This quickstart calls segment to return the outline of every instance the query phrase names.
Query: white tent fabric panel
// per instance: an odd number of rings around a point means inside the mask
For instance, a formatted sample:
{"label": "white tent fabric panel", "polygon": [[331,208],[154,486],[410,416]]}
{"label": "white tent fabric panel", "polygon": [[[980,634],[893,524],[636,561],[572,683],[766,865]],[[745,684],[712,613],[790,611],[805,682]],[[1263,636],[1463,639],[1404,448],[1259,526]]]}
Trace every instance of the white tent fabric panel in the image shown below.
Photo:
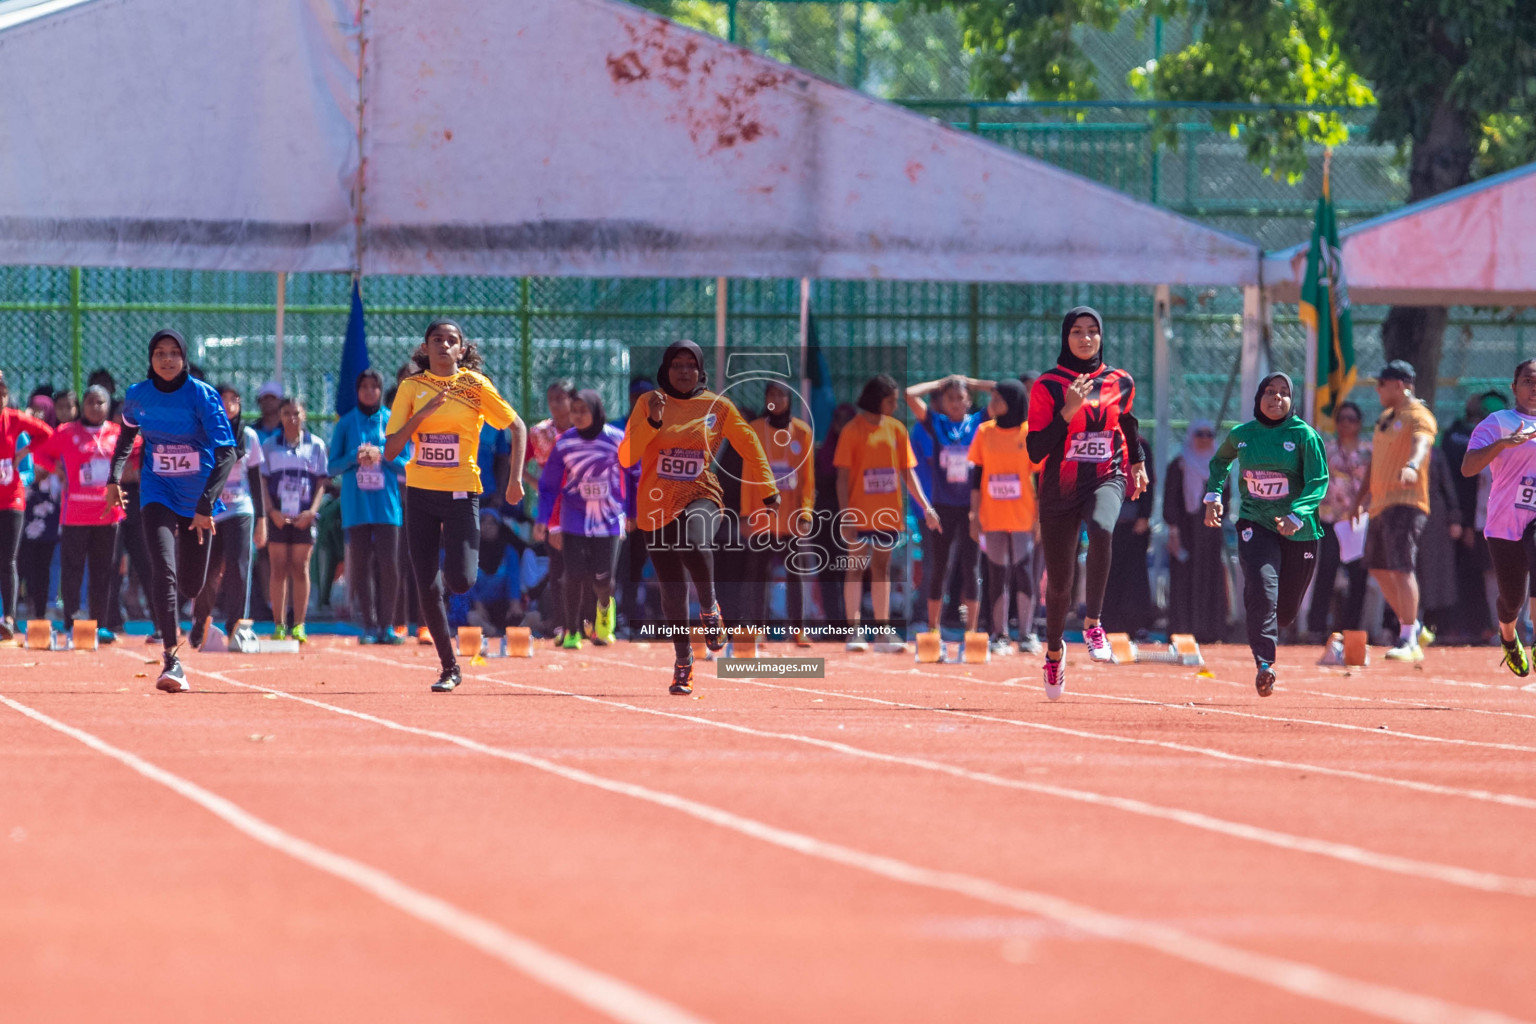
{"label": "white tent fabric panel", "polygon": [[71,5],[45,4],[14,14],[0,41],[0,262],[241,270],[317,270],[351,266],[355,235],[351,200],[356,167],[357,55],[349,4],[339,0],[221,0],[215,4],[179,0],[89,0]]}
{"label": "white tent fabric panel", "polygon": [[[1259,247],[1014,152],[611,0],[370,0],[359,30],[356,0],[88,0],[70,5],[50,0],[0,36],[0,262],[15,263],[492,275],[735,276],[1237,285],[1258,280]],[[363,52],[362,162],[358,158],[359,46]]]}
{"label": "white tent fabric panel", "polygon": [[1241,284],[1257,281],[1258,247],[1021,155],[611,0],[526,0],[492,5],[482,0],[382,0],[371,7],[365,148],[368,159],[364,267],[368,273],[739,276]]}
{"label": "white tent fabric panel", "polygon": [[[1344,277],[1353,303],[1364,304],[1445,305],[1536,305],[1536,165],[1528,165],[1437,196],[1351,227],[1340,233]],[[1270,293],[1280,301],[1296,301],[1306,268],[1307,243],[1268,256],[1266,274],[1276,282]]]}

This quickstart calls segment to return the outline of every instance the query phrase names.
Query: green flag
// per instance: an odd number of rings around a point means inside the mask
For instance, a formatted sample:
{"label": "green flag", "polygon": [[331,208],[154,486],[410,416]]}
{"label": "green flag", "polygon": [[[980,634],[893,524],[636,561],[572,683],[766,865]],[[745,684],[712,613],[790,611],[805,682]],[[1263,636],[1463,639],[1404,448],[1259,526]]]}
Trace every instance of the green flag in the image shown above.
{"label": "green flag", "polygon": [[1300,320],[1314,332],[1317,346],[1315,425],[1321,431],[1332,432],[1335,410],[1347,397],[1357,378],[1349,298],[1345,284],[1333,202],[1331,198],[1328,162],[1325,161],[1323,189],[1317,204],[1315,221],[1309,247],[1306,273],[1300,294]]}

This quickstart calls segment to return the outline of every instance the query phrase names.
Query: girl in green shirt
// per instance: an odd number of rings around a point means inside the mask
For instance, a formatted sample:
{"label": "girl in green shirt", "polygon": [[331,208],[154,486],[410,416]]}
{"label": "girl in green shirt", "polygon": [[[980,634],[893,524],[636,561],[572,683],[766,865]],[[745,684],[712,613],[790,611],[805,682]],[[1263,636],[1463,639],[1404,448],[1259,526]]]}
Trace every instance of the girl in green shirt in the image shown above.
{"label": "girl in green shirt", "polygon": [[1247,636],[1257,665],[1256,688],[1260,697],[1271,695],[1276,679],[1273,669],[1279,627],[1293,623],[1314,571],[1321,530],[1316,512],[1327,490],[1328,472],[1322,437],[1292,411],[1292,382],[1285,373],[1272,373],[1261,380],[1255,399],[1253,420],[1234,427],[1212,460],[1204,498],[1207,526],[1220,526],[1222,516],[1221,489],[1232,461],[1239,462],[1241,516],[1238,521],[1239,558],[1244,574],[1244,599]]}

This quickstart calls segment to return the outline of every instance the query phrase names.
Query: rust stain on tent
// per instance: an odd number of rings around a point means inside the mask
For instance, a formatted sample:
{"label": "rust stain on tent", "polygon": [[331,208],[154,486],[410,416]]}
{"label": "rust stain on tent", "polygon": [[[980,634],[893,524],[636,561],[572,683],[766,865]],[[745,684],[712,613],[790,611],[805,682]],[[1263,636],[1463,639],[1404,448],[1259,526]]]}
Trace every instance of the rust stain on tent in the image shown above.
{"label": "rust stain on tent", "polygon": [[743,50],[731,49],[718,56],[709,55],[698,39],[677,36],[666,21],[646,21],[642,23],[627,21],[622,25],[633,47],[606,57],[608,73],[615,86],[628,86],[641,81],[659,81],[678,96],[678,104],[667,119],[685,124],[693,142],[710,155],[778,133],[765,117],[757,98],[764,92],[777,89],[793,79],[793,74],[761,66],[761,60]]}

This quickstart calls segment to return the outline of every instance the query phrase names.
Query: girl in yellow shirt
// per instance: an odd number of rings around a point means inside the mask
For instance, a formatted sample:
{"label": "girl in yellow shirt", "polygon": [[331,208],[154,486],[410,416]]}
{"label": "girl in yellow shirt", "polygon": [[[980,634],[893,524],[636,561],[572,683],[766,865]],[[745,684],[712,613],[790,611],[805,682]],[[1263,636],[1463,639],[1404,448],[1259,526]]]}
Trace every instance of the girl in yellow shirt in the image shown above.
{"label": "girl in yellow shirt", "polygon": [[709,467],[723,441],[728,441],[743,459],[742,483],[761,487],[765,508],[777,508],[780,494],[759,439],[732,403],[705,389],[702,351],[693,341],[681,340],[667,347],[657,377],[658,389],[634,404],[618,454],[623,466],[642,466],[636,505],[637,525],[644,535],[660,587],[662,611],[674,644],[676,660],[670,693],[684,695],[692,692],[693,649],[684,627],[688,617],[687,584],[690,578],[698,592],[706,643],[713,652],[723,649],[725,636],[714,591],[713,537],[724,499],[718,480]]}
{"label": "girl in yellow shirt", "polygon": [[419,372],[400,382],[387,427],[383,461],[392,461],[410,444],[414,447],[406,468],[405,527],[412,570],[418,586],[422,613],[443,667],[433,691],[450,692],[462,680],[449,631],[444,588],[461,595],[472,587],[478,574],[480,473],[476,461],[481,423],[511,430],[512,451],[506,498],[510,505],[522,500],[522,465],[526,450],[526,427],[481,370],[483,364],[476,346],[466,343],[462,329],[452,320],[438,319],[428,326],[424,342],[411,357]]}

